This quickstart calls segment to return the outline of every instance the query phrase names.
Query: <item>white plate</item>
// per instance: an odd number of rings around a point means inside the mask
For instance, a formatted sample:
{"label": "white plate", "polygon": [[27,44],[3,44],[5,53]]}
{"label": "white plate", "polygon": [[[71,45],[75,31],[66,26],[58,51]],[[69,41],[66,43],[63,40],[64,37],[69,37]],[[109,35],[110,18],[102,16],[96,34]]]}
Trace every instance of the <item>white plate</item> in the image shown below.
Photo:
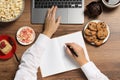
{"label": "white plate", "polygon": [[[35,34],[34,30],[30,27],[26,26],[21,27],[18,31],[17,30],[16,38],[18,42],[22,45],[28,45],[34,42],[35,38]],[[24,38],[22,37],[23,38],[19,37],[20,33],[23,29],[28,29],[32,31],[31,35],[30,33],[31,37],[29,42],[20,41],[24,39],[21,39]]]}
{"label": "white plate", "polygon": [[[85,36],[84,32],[86,28],[87,28],[89,23],[92,22],[96,22],[96,23],[100,22],[104,22],[100,20],[93,20],[89,22],[88,22],[84,28],[83,31],[84,38]],[[110,31],[109,27],[105,22],[107,28],[108,34],[107,36],[103,41],[104,44],[108,39],[110,35]],[[91,43],[89,44],[95,45],[95,43]]]}

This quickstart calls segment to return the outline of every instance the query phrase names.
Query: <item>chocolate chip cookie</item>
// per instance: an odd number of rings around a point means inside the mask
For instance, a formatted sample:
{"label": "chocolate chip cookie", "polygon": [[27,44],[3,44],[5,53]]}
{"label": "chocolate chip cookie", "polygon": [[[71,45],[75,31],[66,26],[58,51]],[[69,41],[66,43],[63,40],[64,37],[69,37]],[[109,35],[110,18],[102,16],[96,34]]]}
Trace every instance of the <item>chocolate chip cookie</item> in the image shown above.
{"label": "chocolate chip cookie", "polygon": [[99,46],[103,44],[103,40],[96,39],[94,42],[96,46]]}
{"label": "chocolate chip cookie", "polygon": [[103,22],[98,22],[97,27],[98,32],[99,31],[107,28],[105,23]]}
{"label": "chocolate chip cookie", "polygon": [[96,31],[92,31],[88,29],[84,29],[86,30],[84,31],[86,35],[90,36],[95,35],[96,35]]}
{"label": "chocolate chip cookie", "polygon": [[108,34],[108,31],[106,30],[101,30],[97,32],[97,35],[98,39],[102,40],[106,38]]}
{"label": "chocolate chip cookie", "polygon": [[95,22],[91,22],[88,24],[88,28],[93,31],[97,31],[97,23]]}
{"label": "chocolate chip cookie", "polygon": [[93,36],[85,36],[86,40],[90,43],[94,42],[97,38],[95,35]]}

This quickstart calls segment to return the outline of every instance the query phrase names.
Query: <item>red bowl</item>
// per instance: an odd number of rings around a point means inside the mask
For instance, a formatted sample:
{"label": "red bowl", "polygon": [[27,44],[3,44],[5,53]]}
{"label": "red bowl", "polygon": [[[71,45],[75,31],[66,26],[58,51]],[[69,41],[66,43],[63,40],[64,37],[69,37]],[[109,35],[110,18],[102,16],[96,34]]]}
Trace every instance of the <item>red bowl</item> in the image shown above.
{"label": "red bowl", "polygon": [[7,40],[11,45],[10,40],[12,43],[11,47],[12,45],[12,50],[8,53],[6,55],[4,54],[0,51],[0,59],[3,60],[9,59],[12,58],[16,50],[16,41],[11,37],[7,35],[0,35],[0,41],[4,39],[5,40]]}

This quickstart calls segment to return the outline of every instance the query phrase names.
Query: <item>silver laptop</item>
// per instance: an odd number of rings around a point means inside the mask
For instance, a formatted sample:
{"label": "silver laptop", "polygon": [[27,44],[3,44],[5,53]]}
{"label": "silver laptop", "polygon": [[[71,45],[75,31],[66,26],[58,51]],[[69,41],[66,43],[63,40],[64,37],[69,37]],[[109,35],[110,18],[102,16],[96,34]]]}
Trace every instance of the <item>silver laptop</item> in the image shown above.
{"label": "silver laptop", "polygon": [[32,23],[39,23],[43,24],[45,20],[46,13],[48,9],[49,8],[50,8],[54,5],[58,6],[58,9],[56,15],[56,19],[59,15],[60,16],[62,17],[61,22],[63,24],[83,24],[84,22],[84,0],[32,0]]}

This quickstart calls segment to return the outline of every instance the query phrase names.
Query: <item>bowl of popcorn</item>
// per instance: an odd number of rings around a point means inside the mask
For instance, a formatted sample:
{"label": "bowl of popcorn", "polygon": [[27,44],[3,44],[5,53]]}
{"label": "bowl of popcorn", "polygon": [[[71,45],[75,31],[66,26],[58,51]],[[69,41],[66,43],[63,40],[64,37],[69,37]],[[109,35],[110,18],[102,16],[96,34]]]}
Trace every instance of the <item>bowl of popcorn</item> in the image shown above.
{"label": "bowl of popcorn", "polygon": [[0,3],[0,22],[10,22],[14,21],[20,17],[24,10],[25,1],[23,0],[1,0]]}

